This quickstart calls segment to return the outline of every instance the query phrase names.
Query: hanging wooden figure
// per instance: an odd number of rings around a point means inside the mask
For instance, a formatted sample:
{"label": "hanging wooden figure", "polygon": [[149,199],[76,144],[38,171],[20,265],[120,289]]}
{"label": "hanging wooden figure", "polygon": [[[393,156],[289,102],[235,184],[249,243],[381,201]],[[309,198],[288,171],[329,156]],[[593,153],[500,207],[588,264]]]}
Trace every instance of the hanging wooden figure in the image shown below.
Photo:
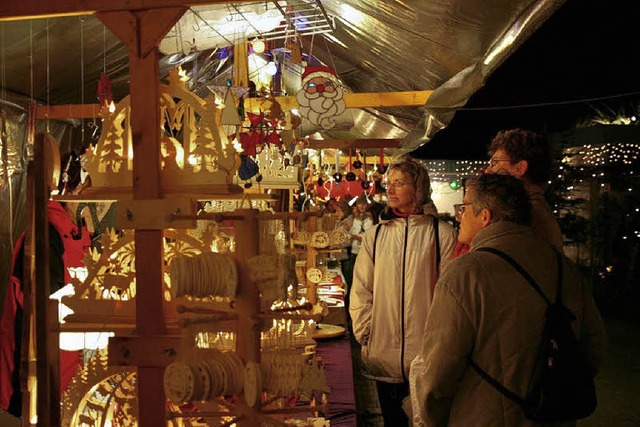
{"label": "hanging wooden figure", "polygon": [[324,129],[332,129],[336,123],[336,117],[343,113],[347,107],[344,98],[344,90],[336,75],[335,71],[328,67],[324,66],[307,66],[302,75],[302,89],[298,91],[296,98],[298,102],[301,116],[313,124]]}

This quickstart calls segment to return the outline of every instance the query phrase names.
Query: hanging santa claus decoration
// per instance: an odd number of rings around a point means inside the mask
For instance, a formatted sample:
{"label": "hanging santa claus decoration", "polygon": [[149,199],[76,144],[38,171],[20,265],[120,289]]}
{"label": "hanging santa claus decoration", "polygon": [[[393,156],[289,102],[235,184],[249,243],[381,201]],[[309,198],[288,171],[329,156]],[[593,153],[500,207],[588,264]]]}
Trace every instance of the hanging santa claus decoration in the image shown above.
{"label": "hanging santa claus decoration", "polygon": [[302,75],[302,89],[297,93],[296,98],[298,102],[301,116],[307,119],[311,123],[324,129],[330,129],[334,127],[336,123],[336,117],[345,112],[346,104],[344,98],[344,90],[337,77],[335,71],[328,67],[324,66],[307,66]]}

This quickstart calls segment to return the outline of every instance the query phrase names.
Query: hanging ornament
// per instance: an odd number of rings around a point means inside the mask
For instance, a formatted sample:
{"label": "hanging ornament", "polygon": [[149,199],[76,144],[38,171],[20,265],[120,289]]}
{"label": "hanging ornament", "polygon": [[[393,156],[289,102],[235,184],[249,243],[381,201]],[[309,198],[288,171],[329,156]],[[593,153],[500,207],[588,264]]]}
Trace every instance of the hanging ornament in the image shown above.
{"label": "hanging ornament", "polygon": [[353,168],[356,169],[360,169],[363,165],[362,161],[359,160],[359,154],[357,150],[356,153],[356,159],[352,164]]}
{"label": "hanging ornament", "polygon": [[323,186],[324,180],[322,177],[319,177],[317,181],[317,185],[320,187]]}
{"label": "hanging ornament", "polygon": [[296,37],[294,37],[285,42],[285,46],[290,52],[291,60],[289,61],[293,64],[301,63],[303,58],[302,53],[301,47]]}
{"label": "hanging ornament", "polygon": [[379,162],[378,169],[377,169],[380,174],[384,174],[386,172],[387,168],[387,167],[384,163],[384,150],[382,147],[380,150],[380,158]]}
{"label": "hanging ornament", "polygon": [[248,155],[242,154],[240,156],[241,160],[241,164],[238,172],[238,176],[243,180],[248,180],[257,174],[258,174],[259,170],[258,166],[253,159],[251,159]]}
{"label": "hanging ornament", "polygon": [[334,180],[339,183],[342,181],[342,177],[343,177],[341,173],[339,172],[337,172],[333,174],[333,176]]}
{"label": "hanging ornament", "polygon": [[104,73],[100,73],[100,76],[98,84],[98,97],[100,105],[104,107],[108,107],[113,101],[113,97],[111,85],[110,80]]}
{"label": "hanging ornament", "polygon": [[366,180],[362,180],[360,183],[360,184],[363,189],[364,190],[368,190],[370,187],[370,182]]}
{"label": "hanging ornament", "polygon": [[220,124],[224,125],[228,125],[239,126],[242,122],[238,113],[238,110],[235,103],[235,100],[231,91],[231,88],[227,88],[225,95],[224,102],[224,108],[222,112]]}
{"label": "hanging ornament", "polygon": [[356,180],[356,174],[353,172],[348,172],[345,177],[346,181],[350,181],[351,182]]}
{"label": "hanging ornament", "polygon": [[296,97],[301,115],[314,125],[322,127],[324,129],[330,129],[334,127],[336,123],[336,117],[343,113],[346,108],[346,103],[344,99],[344,89],[339,80],[334,70],[325,66],[307,66],[302,74],[302,88],[297,92]]}

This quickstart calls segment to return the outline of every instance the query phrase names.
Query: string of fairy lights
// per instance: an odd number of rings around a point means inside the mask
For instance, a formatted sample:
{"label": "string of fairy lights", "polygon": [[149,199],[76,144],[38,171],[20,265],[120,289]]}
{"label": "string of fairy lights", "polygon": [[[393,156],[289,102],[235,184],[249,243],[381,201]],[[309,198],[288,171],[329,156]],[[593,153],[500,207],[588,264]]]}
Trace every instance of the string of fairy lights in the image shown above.
{"label": "string of fairy lights", "polygon": [[638,162],[640,154],[640,144],[634,143],[609,143],[597,146],[593,145],[586,145],[582,147],[566,150],[575,160],[568,156],[563,159],[563,162],[577,161],[586,166],[597,167],[616,164],[625,165],[632,165]]}
{"label": "string of fairy lights", "polygon": [[[573,193],[566,196],[569,200],[581,194],[588,196],[589,191],[586,184],[595,182],[600,192],[607,192],[612,190],[612,182],[616,182],[615,190],[621,194],[629,194],[631,198],[627,197],[625,217],[629,219],[640,218],[640,199],[633,192],[639,188],[638,175],[637,171],[640,161],[640,143],[607,143],[600,145],[587,144],[583,146],[566,149],[555,178],[565,185],[565,190]],[[621,239],[627,241],[631,239],[640,240],[640,228],[640,221],[629,221],[625,220],[630,228],[623,232]],[[559,208],[555,205],[554,212]]]}

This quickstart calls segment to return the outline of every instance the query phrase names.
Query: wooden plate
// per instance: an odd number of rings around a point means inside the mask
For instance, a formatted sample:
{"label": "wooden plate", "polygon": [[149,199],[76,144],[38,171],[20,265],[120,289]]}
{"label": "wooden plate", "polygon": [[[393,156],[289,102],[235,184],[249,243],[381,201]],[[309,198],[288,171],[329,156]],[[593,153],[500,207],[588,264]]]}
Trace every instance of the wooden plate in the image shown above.
{"label": "wooden plate", "polygon": [[338,337],[343,335],[346,331],[344,327],[335,325],[327,324],[318,324],[316,329],[312,333],[312,338],[318,340],[333,338]]}

